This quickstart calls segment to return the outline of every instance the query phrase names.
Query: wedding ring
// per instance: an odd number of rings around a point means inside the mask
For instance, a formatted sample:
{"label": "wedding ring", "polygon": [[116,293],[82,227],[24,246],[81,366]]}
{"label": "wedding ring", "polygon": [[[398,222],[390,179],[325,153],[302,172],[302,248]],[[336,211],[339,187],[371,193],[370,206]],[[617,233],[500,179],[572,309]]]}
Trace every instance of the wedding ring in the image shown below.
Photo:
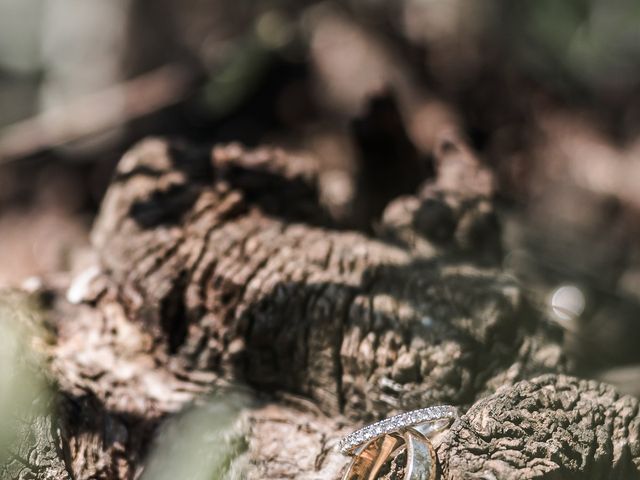
{"label": "wedding ring", "polygon": [[424,408],[396,415],[364,427],[344,437],[339,444],[339,451],[346,455],[359,455],[363,446],[367,445],[373,440],[388,434],[397,433],[402,435],[407,428],[412,427],[426,437],[449,426],[458,415],[458,411],[456,407],[444,405]]}
{"label": "wedding ring", "polygon": [[437,461],[435,451],[429,440],[416,433],[410,429],[404,432],[404,437],[407,450],[407,458],[405,470],[404,480],[431,480],[436,478],[436,469]]}
{"label": "wedding ring", "polygon": [[388,458],[392,456],[403,443],[403,437],[396,435],[384,435],[373,440],[363,447],[358,455],[354,456],[342,480],[372,480],[376,478],[380,470]]}

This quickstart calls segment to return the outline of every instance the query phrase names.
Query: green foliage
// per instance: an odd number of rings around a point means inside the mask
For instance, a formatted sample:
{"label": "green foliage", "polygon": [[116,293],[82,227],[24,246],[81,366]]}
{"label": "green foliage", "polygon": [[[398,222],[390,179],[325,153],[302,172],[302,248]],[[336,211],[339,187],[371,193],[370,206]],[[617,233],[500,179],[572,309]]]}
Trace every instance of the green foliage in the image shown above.
{"label": "green foliage", "polygon": [[46,384],[40,372],[40,365],[34,347],[42,338],[38,335],[35,319],[38,315],[34,307],[26,297],[15,292],[0,292],[0,464],[3,464],[14,455],[14,447],[18,445],[25,446],[36,439],[29,438],[28,429],[21,428],[35,415],[46,414],[48,399]]}
{"label": "green foliage", "polygon": [[494,30],[499,33],[506,48],[511,52],[514,62],[522,64],[539,77],[551,83],[565,83],[567,87],[593,91],[612,89],[636,85],[640,80],[640,3],[635,0],[526,0],[517,2],[500,0],[502,11],[499,25],[494,26]]}
{"label": "green foliage", "polygon": [[235,392],[217,396],[201,406],[190,408],[176,418],[172,419],[162,428],[150,459],[145,469],[143,480],[171,480],[179,478],[194,480],[233,480],[242,478],[242,454],[247,448],[243,423],[242,412],[249,404],[249,400],[242,394]]}

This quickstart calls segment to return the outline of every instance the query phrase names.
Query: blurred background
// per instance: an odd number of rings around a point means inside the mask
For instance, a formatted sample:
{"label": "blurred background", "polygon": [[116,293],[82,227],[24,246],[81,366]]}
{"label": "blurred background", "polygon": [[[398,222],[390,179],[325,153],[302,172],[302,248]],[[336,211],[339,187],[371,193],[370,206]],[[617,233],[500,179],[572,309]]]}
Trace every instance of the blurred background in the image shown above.
{"label": "blurred background", "polygon": [[[150,135],[176,136],[201,145],[236,140],[252,146],[267,142],[312,152],[322,162],[321,192],[332,211],[349,228],[371,228],[383,205],[359,204],[357,192],[371,155],[391,172],[406,154],[422,149],[411,108],[419,99],[446,103],[457,115],[473,146],[498,175],[498,196],[505,246],[504,267],[519,278],[544,315],[567,330],[567,348],[579,374],[614,382],[622,391],[640,394],[640,3],[635,0],[396,0],[344,0],[340,2],[299,0],[0,0],[0,286],[18,285],[30,277],[75,269],[79,252],[86,250],[91,223],[119,156],[137,140]],[[393,185],[389,176],[371,183],[391,195],[410,192],[415,185]],[[386,132],[371,143],[371,125]]]}

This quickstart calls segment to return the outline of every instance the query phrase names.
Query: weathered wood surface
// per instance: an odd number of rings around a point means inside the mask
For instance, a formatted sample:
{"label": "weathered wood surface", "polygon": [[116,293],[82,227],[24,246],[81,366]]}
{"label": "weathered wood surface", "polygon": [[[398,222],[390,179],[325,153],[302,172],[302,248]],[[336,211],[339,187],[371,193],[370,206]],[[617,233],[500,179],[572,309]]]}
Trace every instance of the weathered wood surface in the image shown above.
{"label": "weathered wood surface", "polygon": [[241,422],[247,448],[231,464],[244,464],[248,478],[338,478],[347,461],[333,449],[339,437],[361,423],[400,411],[440,403],[454,403],[467,412],[437,447],[442,478],[636,478],[638,474],[638,411],[636,399],[618,396],[608,387],[559,375],[567,370],[557,330],[532,309],[518,284],[500,269],[499,225],[490,199],[494,189],[491,173],[453,137],[444,136],[432,146],[437,175],[426,180],[417,194],[395,199],[385,210],[376,235],[347,230],[336,224],[318,199],[316,167],[311,159],[267,147],[248,151],[236,145],[217,147],[211,152],[157,139],[147,140],[127,153],[120,163],[93,230],[92,239],[98,259],[94,270],[73,280],[65,300],[66,280],[51,281],[35,295],[49,301],[42,315],[55,327],[56,340],[48,352],[55,389],[52,415],[35,417],[27,426],[39,440],[37,448],[17,445],[14,464],[3,473],[10,478],[77,478],[128,479],[140,477],[160,424],[206,392],[224,392],[228,382],[248,384],[258,401],[246,411],[246,422]]}

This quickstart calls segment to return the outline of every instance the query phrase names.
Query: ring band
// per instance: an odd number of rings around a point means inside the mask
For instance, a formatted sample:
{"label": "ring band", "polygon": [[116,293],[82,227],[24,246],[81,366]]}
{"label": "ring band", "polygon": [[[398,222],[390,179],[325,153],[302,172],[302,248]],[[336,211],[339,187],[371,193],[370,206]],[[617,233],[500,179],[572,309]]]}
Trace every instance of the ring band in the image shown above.
{"label": "ring band", "polygon": [[359,455],[354,456],[346,472],[341,480],[358,480],[376,478],[380,470],[386,461],[402,444],[403,438],[398,435],[385,435],[369,442],[362,450]]}
{"label": "ring band", "polygon": [[442,420],[446,420],[448,426],[458,415],[458,411],[456,407],[445,405],[424,408],[396,415],[364,427],[348,435],[341,440],[339,444],[339,449],[342,454],[347,455],[355,455],[359,454],[358,447],[368,444],[373,440],[379,437],[396,432],[409,427],[415,427],[422,424],[438,422]]}
{"label": "ring band", "polygon": [[436,469],[437,461],[435,451],[429,440],[414,432],[409,428],[403,435],[405,440],[407,451],[407,459],[404,480],[423,480],[434,479],[436,476]]}

